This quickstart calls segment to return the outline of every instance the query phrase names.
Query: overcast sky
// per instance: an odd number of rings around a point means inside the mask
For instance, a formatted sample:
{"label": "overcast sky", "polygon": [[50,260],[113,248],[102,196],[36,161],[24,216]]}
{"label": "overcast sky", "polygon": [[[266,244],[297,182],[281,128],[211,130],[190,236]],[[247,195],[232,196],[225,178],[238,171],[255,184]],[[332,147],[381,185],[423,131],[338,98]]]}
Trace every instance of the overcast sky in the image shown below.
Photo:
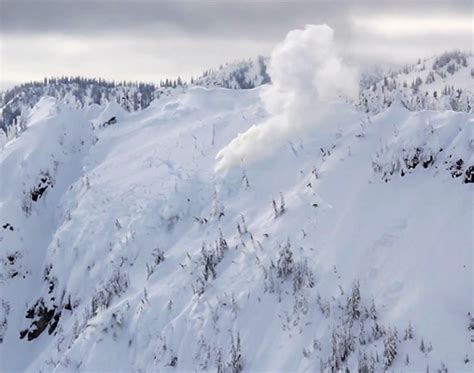
{"label": "overcast sky", "polygon": [[334,28],[338,46],[344,57],[357,63],[383,62],[396,63],[407,62],[448,49],[473,50],[473,8],[471,0],[371,0],[255,1],[168,1],[56,0],[0,0],[0,88],[19,82],[42,78],[46,76],[79,75],[120,80],[158,81],[162,78],[181,76],[185,78],[198,75],[205,69],[230,61],[261,55],[269,55],[274,45],[284,38],[289,29],[302,28],[307,23],[318,24],[325,23]]}

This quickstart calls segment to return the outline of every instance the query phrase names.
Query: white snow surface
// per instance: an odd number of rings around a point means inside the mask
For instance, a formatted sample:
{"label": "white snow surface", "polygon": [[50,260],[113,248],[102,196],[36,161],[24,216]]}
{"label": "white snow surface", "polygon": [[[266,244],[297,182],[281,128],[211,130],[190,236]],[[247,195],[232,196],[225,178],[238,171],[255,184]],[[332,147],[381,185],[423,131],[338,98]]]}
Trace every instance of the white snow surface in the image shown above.
{"label": "white snow surface", "polygon": [[[157,101],[143,111],[128,113],[116,105],[75,110],[50,98],[43,98],[30,114],[26,131],[1,149],[0,240],[0,371],[161,371],[215,371],[222,368],[233,371],[231,346],[240,338],[243,371],[330,371],[335,339],[348,330],[354,345],[348,356],[339,361],[339,368],[356,371],[365,352],[377,371],[383,371],[388,330],[398,329],[395,360],[386,369],[393,372],[436,370],[444,366],[454,372],[473,371],[473,357],[468,312],[473,313],[473,183],[464,183],[466,169],[474,164],[473,114],[462,112],[409,111],[397,102],[378,115],[365,115],[346,102],[328,101],[324,121],[272,151],[267,158],[214,173],[216,154],[239,134],[269,118],[260,97],[263,87],[247,90],[191,88],[182,94]],[[27,310],[42,298],[44,306],[60,315],[57,326],[30,341],[20,338],[21,330],[30,330],[35,319],[27,318]],[[205,257],[201,252],[213,250],[221,234],[227,243],[214,267],[215,275],[204,281]],[[360,285],[360,316],[347,323],[348,298],[356,280]],[[293,258],[288,276],[278,276],[279,252],[289,241]],[[30,195],[46,174],[51,184],[35,202]],[[428,163],[410,169],[404,161],[415,155]],[[300,286],[296,283],[297,263],[307,270]],[[385,327],[385,336],[372,339],[375,324]],[[403,338],[410,322],[413,328],[413,340]],[[115,115],[117,122],[106,127],[97,126]],[[368,316],[373,300],[378,319]],[[460,158],[463,162],[457,175],[452,169]]]}
{"label": "white snow surface", "polygon": [[400,101],[411,110],[418,111],[424,109],[444,111],[449,110],[472,112],[472,104],[474,100],[474,57],[472,52],[451,51],[422,60],[420,59],[417,64],[409,65],[387,74],[381,79],[377,79],[380,73],[376,72],[375,81],[369,88],[362,90],[359,99],[359,103],[367,112],[377,113],[384,109],[396,100]]}

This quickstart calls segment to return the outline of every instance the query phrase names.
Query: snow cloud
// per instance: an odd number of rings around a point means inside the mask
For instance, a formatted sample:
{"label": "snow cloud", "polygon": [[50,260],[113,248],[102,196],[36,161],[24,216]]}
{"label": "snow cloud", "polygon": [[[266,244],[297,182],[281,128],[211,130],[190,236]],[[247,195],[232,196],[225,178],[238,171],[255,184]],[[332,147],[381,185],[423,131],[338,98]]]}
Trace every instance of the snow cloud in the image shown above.
{"label": "snow cloud", "polygon": [[341,97],[347,97],[354,98],[358,91],[358,82],[355,70],[344,64],[342,60],[337,56],[333,31],[328,25],[306,25],[303,30],[294,30],[289,32],[283,42],[276,46],[271,55],[269,70],[272,80],[272,84],[264,89],[261,96],[265,106],[270,115],[269,119],[252,127],[244,133],[240,134],[217,154],[216,171],[224,170],[238,165],[242,162],[248,164],[266,157],[289,141],[306,134],[317,126],[319,120],[330,102]]}

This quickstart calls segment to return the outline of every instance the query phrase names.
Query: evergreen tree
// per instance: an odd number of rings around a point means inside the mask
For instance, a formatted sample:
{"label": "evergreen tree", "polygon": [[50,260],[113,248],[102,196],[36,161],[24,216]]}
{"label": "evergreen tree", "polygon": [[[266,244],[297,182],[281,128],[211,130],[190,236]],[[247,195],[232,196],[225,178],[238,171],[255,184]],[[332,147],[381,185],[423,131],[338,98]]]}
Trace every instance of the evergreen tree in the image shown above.
{"label": "evergreen tree", "polygon": [[398,344],[396,328],[393,331],[389,328],[384,340],[384,365],[385,369],[386,369],[392,365],[397,355],[397,342]]}
{"label": "evergreen tree", "polygon": [[240,335],[241,334],[237,333],[237,342],[235,345],[233,335],[232,338],[232,344],[230,353],[231,355],[231,359],[229,365],[232,373],[239,373],[243,371],[243,363],[241,349]]}
{"label": "evergreen tree", "polygon": [[286,244],[280,249],[279,253],[279,257],[277,263],[277,276],[284,279],[288,279],[291,274],[292,274],[294,267],[293,252],[292,254],[290,241],[288,240]]}

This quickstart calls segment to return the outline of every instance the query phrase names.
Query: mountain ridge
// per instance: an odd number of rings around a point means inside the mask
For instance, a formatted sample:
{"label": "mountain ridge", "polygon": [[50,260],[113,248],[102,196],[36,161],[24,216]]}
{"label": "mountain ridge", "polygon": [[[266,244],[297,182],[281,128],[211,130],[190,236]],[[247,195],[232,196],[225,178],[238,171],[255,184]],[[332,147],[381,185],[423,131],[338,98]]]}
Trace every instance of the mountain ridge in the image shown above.
{"label": "mountain ridge", "polygon": [[[239,373],[243,371],[426,371],[471,371],[473,358],[471,344],[473,332],[472,187],[474,180],[473,110],[452,110],[440,105],[428,110],[410,106],[395,94],[399,76],[379,80],[368,88],[374,95],[370,110],[335,96],[317,103],[315,111],[296,111],[304,120],[298,129],[295,122],[279,131],[279,142],[270,141],[275,132],[255,132],[260,142],[243,143],[253,130],[273,119],[266,100],[269,86],[261,85],[251,89],[227,89],[214,84],[234,70],[224,65],[216,80],[208,79],[209,87],[196,86],[178,87],[140,110],[128,110],[118,101],[81,105],[42,95],[24,117],[24,128],[6,140],[0,150],[1,195],[0,202],[0,371],[211,371]],[[449,62],[440,67],[448,79],[466,71],[462,61],[448,72]],[[220,151],[239,160],[215,171]],[[254,70],[245,68],[235,81],[254,76]],[[383,90],[388,93],[385,103],[375,96]],[[251,152],[241,152],[243,145],[253,147]],[[417,88],[434,87],[425,81]]]}
{"label": "mountain ridge", "polygon": [[[7,137],[13,137],[24,129],[27,112],[46,94],[75,107],[81,107],[93,104],[103,105],[114,100],[127,111],[137,111],[148,107],[153,100],[184,92],[188,87],[197,86],[236,89],[249,89],[270,83],[271,79],[267,72],[268,59],[260,56],[258,58],[221,65],[218,69],[208,69],[198,78],[191,78],[189,84],[180,78],[163,80],[158,84],[135,82],[118,82],[78,77],[72,78],[46,78],[41,82],[33,82],[14,87],[3,92],[0,101],[0,127]],[[361,80],[361,92],[356,104],[360,109],[367,112],[376,113],[387,107],[395,100],[401,100],[409,110],[420,110],[424,109],[439,110],[471,111],[474,94],[469,83],[469,72],[472,76],[474,63],[472,54],[456,51],[452,51],[421,60],[416,64],[403,66],[399,69],[386,72],[381,71],[375,76],[362,75]]]}

